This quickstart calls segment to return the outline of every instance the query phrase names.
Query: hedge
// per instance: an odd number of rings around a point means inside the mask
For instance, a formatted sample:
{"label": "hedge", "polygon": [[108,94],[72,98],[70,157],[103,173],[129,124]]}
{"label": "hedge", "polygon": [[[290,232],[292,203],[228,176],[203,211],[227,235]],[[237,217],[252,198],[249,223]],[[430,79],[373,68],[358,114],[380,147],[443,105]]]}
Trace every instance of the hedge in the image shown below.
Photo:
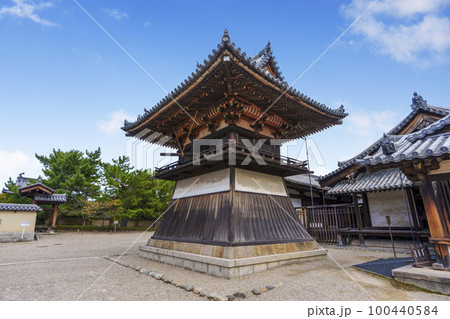
{"label": "hedge", "polygon": [[[110,226],[105,226],[81,225],[57,225],[54,230],[61,231],[102,231],[109,232],[114,231],[114,225]],[[116,230],[119,231],[146,231],[147,229],[150,231],[154,231],[157,229],[153,228],[149,229],[144,227],[123,227],[117,226]]]}

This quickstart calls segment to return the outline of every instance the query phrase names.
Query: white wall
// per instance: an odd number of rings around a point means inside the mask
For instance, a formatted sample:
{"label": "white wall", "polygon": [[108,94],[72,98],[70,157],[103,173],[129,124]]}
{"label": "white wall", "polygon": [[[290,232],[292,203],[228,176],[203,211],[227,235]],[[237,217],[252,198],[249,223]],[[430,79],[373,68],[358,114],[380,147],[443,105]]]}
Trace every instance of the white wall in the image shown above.
{"label": "white wall", "polygon": [[291,198],[292,203],[294,207],[295,208],[302,207],[302,200],[300,199],[295,198]]}
{"label": "white wall", "polygon": [[241,169],[235,168],[235,174],[236,178],[235,189],[236,191],[256,193],[267,194],[281,196],[288,196],[285,189],[282,177]]}
{"label": "white wall", "polygon": [[367,193],[371,218],[373,227],[387,227],[385,216],[390,214],[391,222],[391,226],[406,227],[410,226],[406,208],[404,199],[403,194],[401,190],[395,190],[391,191]]}
{"label": "white wall", "polygon": [[175,188],[173,199],[177,199],[201,195],[216,193],[221,192],[230,191],[230,169],[226,169],[217,171],[182,180],[178,181]]}

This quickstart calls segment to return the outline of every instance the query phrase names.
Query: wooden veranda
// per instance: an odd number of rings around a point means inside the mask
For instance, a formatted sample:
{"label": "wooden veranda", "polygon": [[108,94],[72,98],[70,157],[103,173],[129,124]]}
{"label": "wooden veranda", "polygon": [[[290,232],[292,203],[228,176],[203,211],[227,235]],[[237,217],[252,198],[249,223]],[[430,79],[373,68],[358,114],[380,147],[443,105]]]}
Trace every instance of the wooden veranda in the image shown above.
{"label": "wooden veranda", "polygon": [[[348,204],[339,204],[335,205],[329,205],[302,207],[296,209],[297,214],[301,224],[316,241],[331,243],[337,243],[344,245],[350,242],[352,237],[358,237],[361,246],[365,245],[364,237],[371,236],[384,236],[389,235],[388,227],[373,227],[365,223],[362,213],[363,208],[362,205]],[[418,239],[420,238],[427,239],[430,235],[429,230],[412,229],[408,227],[392,227],[392,234],[396,237],[408,237],[413,236]]]}

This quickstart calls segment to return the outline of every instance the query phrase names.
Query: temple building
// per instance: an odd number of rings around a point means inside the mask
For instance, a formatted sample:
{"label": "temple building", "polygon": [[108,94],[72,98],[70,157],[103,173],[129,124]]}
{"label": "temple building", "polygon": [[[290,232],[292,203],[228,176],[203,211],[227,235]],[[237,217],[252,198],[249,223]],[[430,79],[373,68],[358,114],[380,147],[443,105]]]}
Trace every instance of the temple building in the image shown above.
{"label": "temple building", "polygon": [[173,197],[158,229],[147,245],[140,248],[140,256],[161,262],[217,276],[229,278],[260,271],[309,258],[323,256],[324,252],[299,223],[283,177],[309,173],[306,162],[300,161],[281,155],[280,148],[283,142],[304,137],[341,123],[346,114],[343,107],[333,110],[309,98],[292,88],[284,81],[271,50],[270,43],[259,53],[249,58],[231,42],[226,30],[218,48],[176,89],[154,107],[132,123],[126,121],[123,130],[130,136],[152,143],[173,147],[178,157],[177,161],[157,170],[156,178],[177,181]]}
{"label": "temple building", "polygon": [[[414,180],[410,179],[399,167],[395,166],[386,167],[375,171],[368,170],[366,166],[361,163],[362,159],[380,152],[386,147],[384,143],[386,137],[382,137],[374,143],[354,157],[344,162],[338,163],[339,168],[332,172],[319,178],[320,184],[324,187],[329,187],[327,195],[347,195],[353,197],[353,205],[352,212],[355,216],[353,224],[337,225],[337,236],[341,243],[348,243],[351,237],[358,237],[361,245],[365,245],[365,238],[389,238],[388,225],[386,221],[386,216],[390,216],[391,226],[395,238],[401,238],[410,239],[416,242],[426,242],[430,234],[429,224],[421,195],[420,189]],[[400,136],[414,134],[440,121],[450,113],[450,109],[428,105],[419,94],[414,93],[411,112],[397,125],[388,132],[386,136]]]}
{"label": "temple building", "polygon": [[384,136],[382,143],[383,147],[374,154],[366,156],[358,161],[360,165],[366,166],[371,172],[395,167],[399,169],[412,181],[419,187],[422,198],[431,235],[429,241],[434,244],[438,263],[433,268],[450,270],[450,142],[450,114],[443,118],[424,128],[413,133],[396,136],[390,135]]}
{"label": "temple building", "polygon": [[[429,242],[434,246],[436,260],[426,259],[427,253],[423,256],[421,252],[425,250],[420,246],[412,247],[413,252],[420,251],[419,255],[414,254],[417,267],[407,265],[393,270],[392,274],[396,280],[416,285],[431,290],[450,295],[449,279],[450,263],[450,114],[423,128],[412,133],[400,135],[385,135],[382,140],[382,147],[375,153],[358,160],[359,164],[366,167],[371,172],[395,168],[400,170],[419,188],[424,206],[430,234]],[[446,272],[437,271],[433,272],[430,268],[437,270],[446,270]],[[426,104],[420,97],[419,101]]]}

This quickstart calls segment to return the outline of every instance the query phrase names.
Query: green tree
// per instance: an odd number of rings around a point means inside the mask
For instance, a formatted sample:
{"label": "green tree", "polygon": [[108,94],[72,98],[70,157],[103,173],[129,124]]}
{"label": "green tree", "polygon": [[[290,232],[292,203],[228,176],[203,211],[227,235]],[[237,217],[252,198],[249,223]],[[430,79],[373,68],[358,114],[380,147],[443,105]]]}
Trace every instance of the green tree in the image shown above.
{"label": "green tree", "polygon": [[83,225],[85,225],[88,220],[94,217],[112,218],[115,219],[120,209],[121,205],[119,200],[98,200],[94,201],[88,200],[84,202],[81,212],[81,215],[83,219]]}
{"label": "green tree", "polygon": [[73,150],[66,152],[59,150],[54,150],[49,156],[35,155],[44,167],[43,171],[46,178],[45,184],[54,189],[58,193],[64,193],[68,195],[68,202],[61,208],[73,213],[79,213],[87,200],[99,198],[101,193],[100,180],[101,174],[100,170],[101,166],[101,151],[100,148],[92,152],[86,151],[86,153],[77,150]]}
{"label": "green tree", "polygon": [[173,182],[154,179],[154,174],[147,170],[136,170],[130,166],[129,160],[126,156],[113,160],[113,164],[107,163],[103,163],[103,180],[105,188],[105,195],[112,199],[119,200],[121,204],[120,217],[132,219],[147,218],[157,218],[166,210],[172,194],[174,186]]}
{"label": "green tree", "polygon": [[31,203],[31,199],[26,197],[23,197],[19,196],[18,191],[19,188],[14,181],[10,178],[9,179],[5,184],[5,188],[12,193],[8,193],[0,194],[0,202],[3,203],[14,203],[25,204],[29,204]]}

